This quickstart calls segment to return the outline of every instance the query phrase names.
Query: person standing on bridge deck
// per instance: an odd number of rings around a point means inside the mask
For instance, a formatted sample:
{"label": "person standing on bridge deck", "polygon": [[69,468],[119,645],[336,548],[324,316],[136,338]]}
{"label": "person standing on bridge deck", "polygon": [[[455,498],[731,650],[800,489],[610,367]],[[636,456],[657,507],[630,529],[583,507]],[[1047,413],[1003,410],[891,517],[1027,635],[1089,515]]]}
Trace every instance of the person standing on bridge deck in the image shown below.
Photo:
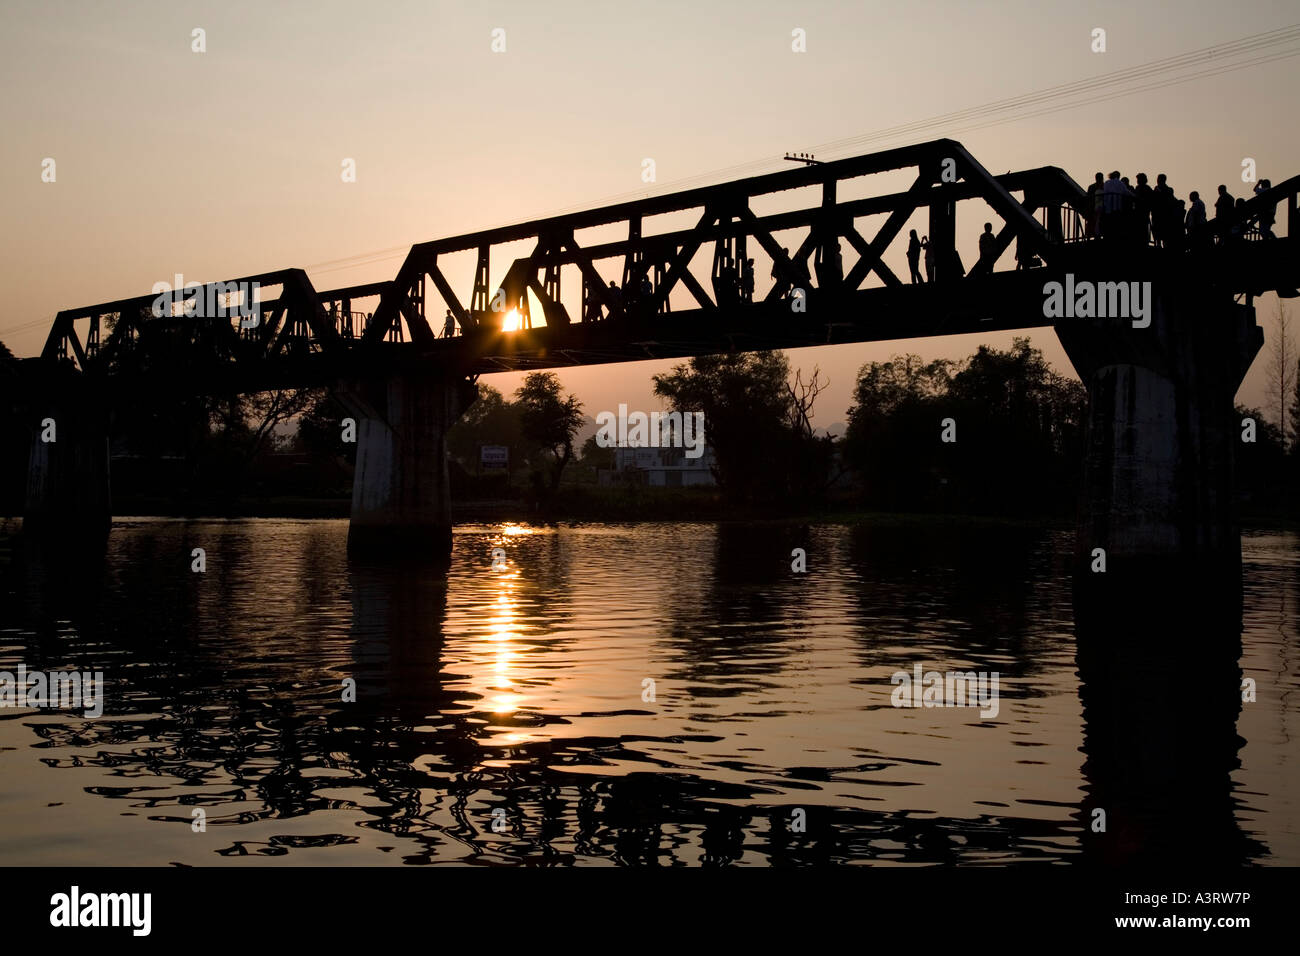
{"label": "person standing on bridge deck", "polygon": [[[794,298],[794,289],[800,287],[806,288],[806,281],[802,286],[798,280],[801,274],[806,279],[806,267],[802,266],[796,269],[796,264],[791,260],[788,248],[782,247],[780,259],[774,259],[771,271],[771,277],[774,283],[787,283],[788,287],[784,290],[783,297],[789,299]],[[780,271],[785,267],[785,272]]]}
{"label": "person standing on bridge deck", "polygon": [[1229,242],[1235,245],[1243,240],[1249,229],[1247,213],[1245,207],[1246,199],[1237,197],[1234,209],[1232,223],[1229,229]]}
{"label": "person standing on bridge deck", "polygon": [[783,281],[780,271],[780,268],[783,263],[789,263],[789,253],[788,248],[782,246],[780,259],[774,257],[770,276],[774,284]]}
{"label": "person standing on bridge deck", "polygon": [[653,289],[653,285],[647,273],[643,274],[640,281],[639,287],[638,304],[639,308],[642,313],[649,314],[652,305]]}
{"label": "person standing on bridge deck", "polygon": [[1102,172],[1097,172],[1094,183],[1088,187],[1085,209],[1089,211],[1085,231],[1088,238],[1096,238],[1100,236],[1100,227],[1103,208],[1103,194],[1104,178]]}
{"label": "person standing on bridge deck", "polygon": [[[1276,238],[1272,230],[1276,220],[1276,202],[1262,204],[1258,216],[1258,223],[1261,239],[1272,239]],[[1258,196],[1272,189],[1270,179],[1262,179],[1255,185],[1254,192]]]}
{"label": "person standing on bridge deck", "polygon": [[1176,207],[1173,189],[1167,185],[1167,175],[1162,173],[1157,176],[1157,184],[1151,196],[1151,220],[1152,234],[1157,246],[1164,247],[1168,245],[1172,230],[1171,226]]}
{"label": "person standing on bridge deck", "polygon": [[741,279],[741,289],[743,300],[747,303],[752,303],[755,286],[755,279],[754,262],[753,258],[747,258],[742,268]]}
{"label": "person standing on bridge deck", "polygon": [[1215,202],[1215,209],[1216,213],[1214,227],[1220,243],[1227,241],[1235,216],[1236,204],[1234,198],[1228,192],[1225,185],[1220,184],[1218,188],[1218,197]]}
{"label": "person standing on bridge deck", "polygon": [[1103,187],[1103,209],[1101,237],[1110,240],[1119,239],[1127,189],[1122,181],[1118,171],[1112,171]]}
{"label": "person standing on bridge deck", "polygon": [[1034,268],[1037,261],[1036,255],[1030,251],[1029,246],[1023,233],[1017,236],[1015,252],[1016,266],[1017,271]]}
{"label": "person standing on bridge deck", "polygon": [[445,315],[444,334],[444,338],[449,338],[454,336],[456,326],[455,319],[450,309],[447,309]]}
{"label": "person standing on bridge deck", "polygon": [[1134,237],[1135,230],[1134,225],[1135,216],[1134,187],[1131,186],[1127,176],[1120,176],[1118,184],[1126,188],[1119,198],[1119,233],[1127,242]]}
{"label": "person standing on bridge deck", "polygon": [[995,254],[994,248],[996,243],[996,238],[992,230],[991,222],[985,222],[983,232],[979,238],[979,260],[975,268],[980,275],[990,275],[993,269]]}
{"label": "person standing on bridge deck", "polygon": [[739,300],[739,276],[735,260],[728,255],[721,266],[720,275],[722,293],[728,304],[733,304]]}
{"label": "person standing on bridge deck", "polygon": [[915,229],[911,229],[909,235],[909,240],[906,254],[910,272],[910,280],[912,284],[920,284],[924,281],[921,276],[919,269],[919,264],[922,246]]}
{"label": "person standing on bridge deck", "polygon": [[1205,205],[1197,191],[1191,191],[1190,196],[1191,205],[1186,214],[1186,229],[1188,244],[1193,249],[1198,248],[1205,244],[1207,237],[1207,214]]}
{"label": "person standing on bridge deck", "polygon": [[924,254],[924,262],[927,282],[932,284],[935,280],[935,271],[933,247],[927,236],[921,238],[921,244]]}
{"label": "person standing on bridge deck", "polygon": [[1134,190],[1134,204],[1136,220],[1135,227],[1135,238],[1143,244],[1148,243],[1151,237],[1151,217],[1153,209],[1154,190],[1148,183],[1148,176],[1144,173],[1138,173],[1136,177],[1138,184]]}
{"label": "person standing on bridge deck", "polygon": [[622,310],[622,293],[620,289],[611,279],[608,285],[608,291],[611,302],[608,313],[607,318],[613,318],[616,312]]}
{"label": "person standing on bridge deck", "polygon": [[817,274],[819,287],[823,289],[829,289],[838,287],[843,278],[841,245],[837,240],[833,248],[828,245],[822,245],[818,247],[815,267]]}

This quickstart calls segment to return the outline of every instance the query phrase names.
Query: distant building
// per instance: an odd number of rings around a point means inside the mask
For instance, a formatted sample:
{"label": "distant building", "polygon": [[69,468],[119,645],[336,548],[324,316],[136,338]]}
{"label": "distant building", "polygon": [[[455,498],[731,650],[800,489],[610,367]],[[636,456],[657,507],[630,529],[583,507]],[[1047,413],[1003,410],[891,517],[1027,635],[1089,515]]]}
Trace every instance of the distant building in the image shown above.
{"label": "distant building", "polygon": [[601,469],[598,473],[598,482],[602,487],[622,484],[641,484],[658,487],[712,486],[716,484],[712,471],[715,460],[711,449],[706,446],[698,459],[685,457],[685,449],[672,447],[614,447],[614,469]]}

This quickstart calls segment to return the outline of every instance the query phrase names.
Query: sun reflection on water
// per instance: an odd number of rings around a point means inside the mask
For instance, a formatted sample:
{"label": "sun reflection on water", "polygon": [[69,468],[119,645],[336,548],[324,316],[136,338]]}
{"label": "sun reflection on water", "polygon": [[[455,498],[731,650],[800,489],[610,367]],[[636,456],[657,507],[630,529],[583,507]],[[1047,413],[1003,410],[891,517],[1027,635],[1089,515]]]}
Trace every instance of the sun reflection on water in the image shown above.
{"label": "sun reflection on water", "polygon": [[[519,636],[518,603],[513,594],[518,581],[518,570],[507,567],[496,572],[495,585],[497,589],[495,607],[487,622],[487,639],[492,646],[491,675],[487,689],[491,694],[492,713],[496,715],[508,715],[514,712],[523,698],[516,690],[512,667],[515,661],[514,642]],[[529,532],[516,526],[508,526],[502,531],[505,536]]]}

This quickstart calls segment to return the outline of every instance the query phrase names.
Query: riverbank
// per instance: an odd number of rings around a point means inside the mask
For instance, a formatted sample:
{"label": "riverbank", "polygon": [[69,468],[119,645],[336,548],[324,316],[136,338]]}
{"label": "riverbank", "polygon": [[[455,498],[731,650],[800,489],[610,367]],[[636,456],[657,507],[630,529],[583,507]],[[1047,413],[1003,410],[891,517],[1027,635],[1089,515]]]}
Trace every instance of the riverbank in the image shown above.
{"label": "riverbank", "polygon": [[[561,488],[555,495],[539,501],[521,496],[453,499],[451,509],[454,523],[537,522],[731,521],[750,522],[804,520],[845,524],[860,522],[922,523],[956,518],[1010,524],[1068,526],[1073,519],[1073,511],[1044,515],[971,514],[951,511],[893,510],[863,507],[848,498],[826,502],[732,503],[716,489],[677,489],[642,487],[603,488],[581,487]],[[114,499],[114,516],[147,516],[187,518],[348,518],[351,507],[350,497],[319,498],[278,496],[263,498],[249,497],[223,502],[180,502],[139,497]]]}
{"label": "riverbank", "polygon": [[[837,524],[876,524],[929,525],[939,521],[1067,528],[1072,527],[1076,516],[1072,507],[1048,514],[1009,514],[911,509],[890,510],[862,505],[847,499],[818,503],[783,502],[778,505],[736,504],[726,501],[716,489],[616,488],[564,487],[551,499],[541,502],[519,497],[452,500],[453,523],[552,522],[727,521],[748,523],[804,521]],[[114,499],[114,517],[344,519],[350,516],[351,498],[291,496],[247,497],[231,501],[184,502],[139,496],[124,496]],[[1300,515],[1285,509],[1246,506],[1242,510],[1242,529],[1300,530]],[[22,524],[17,517],[0,517],[0,540],[15,533]]]}

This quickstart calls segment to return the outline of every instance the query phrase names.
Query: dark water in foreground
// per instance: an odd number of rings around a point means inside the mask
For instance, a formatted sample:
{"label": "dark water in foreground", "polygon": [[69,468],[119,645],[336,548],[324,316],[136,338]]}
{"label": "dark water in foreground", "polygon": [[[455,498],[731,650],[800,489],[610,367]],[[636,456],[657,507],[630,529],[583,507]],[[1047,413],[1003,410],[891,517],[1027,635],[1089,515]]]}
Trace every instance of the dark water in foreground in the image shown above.
{"label": "dark water in foreground", "polygon": [[[1158,658],[1115,674],[1078,674],[1067,568],[1071,534],[941,522],[913,527],[642,525],[460,527],[450,576],[348,565],[345,521],[118,521],[104,563],[86,571],[0,555],[0,668],[103,670],[108,687],[104,716],[0,707],[0,864],[743,864],[845,862],[881,864],[1123,861],[1143,852],[1227,862],[1300,865],[1299,680],[1300,538],[1249,534],[1244,541],[1246,614],[1241,665],[1190,679]],[[974,707],[894,708],[890,676],[923,669],[999,672],[999,711],[986,719]],[[790,549],[808,549],[808,574],[790,572]],[[1241,675],[1256,680],[1258,700],[1240,704]],[[1090,829],[1096,804],[1110,814],[1105,835]],[[190,572],[193,547],[206,549],[206,573]],[[356,702],[341,701],[344,679],[356,680]],[[506,568],[492,569],[492,548],[505,549]],[[206,831],[193,831],[194,810],[206,813]]]}

